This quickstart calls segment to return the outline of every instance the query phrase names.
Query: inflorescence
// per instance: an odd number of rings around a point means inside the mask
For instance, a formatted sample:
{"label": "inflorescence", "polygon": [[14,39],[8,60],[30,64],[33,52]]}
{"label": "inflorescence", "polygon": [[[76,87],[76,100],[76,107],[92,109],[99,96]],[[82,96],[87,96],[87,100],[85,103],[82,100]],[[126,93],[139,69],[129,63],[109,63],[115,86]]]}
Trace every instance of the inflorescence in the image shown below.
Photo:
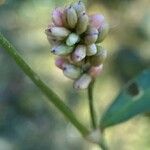
{"label": "inflorescence", "polygon": [[51,52],[58,56],[55,61],[55,65],[62,70],[65,76],[73,80],[74,80],[74,88],[79,89],[86,89],[94,78],[96,78],[101,72],[103,68],[103,63],[107,56],[107,51],[100,46],[100,43],[103,41],[107,34],[109,29],[108,24],[105,19],[103,15],[100,14],[88,15],[86,11],[84,3],[80,1],[73,4],[66,8],[57,8],[53,11],[52,16],[53,21],[48,27],[45,31],[47,38],[49,42],[52,46]]}

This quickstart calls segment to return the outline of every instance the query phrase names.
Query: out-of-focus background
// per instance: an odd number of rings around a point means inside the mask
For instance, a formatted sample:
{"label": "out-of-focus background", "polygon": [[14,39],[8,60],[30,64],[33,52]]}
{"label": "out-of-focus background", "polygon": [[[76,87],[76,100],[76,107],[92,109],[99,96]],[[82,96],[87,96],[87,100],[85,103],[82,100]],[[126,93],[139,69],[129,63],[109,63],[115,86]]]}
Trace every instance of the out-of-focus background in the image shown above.
{"label": "out-of-focus background", "polygon": [[[87,150],[98,150],[98,147],[85,141],[71,124],[58,112],[53,105],[47,103],[46,98],[31,81],[5,52],[3,49],[0,49],[0,150]],[[89,13],[102,13],[107,19],[111,27],[109,35],[102,44],[108,51],[108,58],[105,64],[105,68],[103,74],[97,79],[94,94],[97,113],[100,117],[103,112],[117,95],[119,91],[126,82],[150,65],[150,9],[149,0],[90,0],[85,2]],[[51,19],[51,13],[54,8],[58,6],[65,6],[74,1],[70,0],[0,0],[0,30],[14,45],[22,56],[40,77],[70,106],[82,123],[89,127],[89,117],[87,97],[86,91],[77,92],[72,87],[72,81],[64,77],[61,71],[54,66],[54,57],[50,52],[50,46],[45,36],[44,31]],[[106,138],[111,150],[150,150],[150,119],[148,115],[141,115],[125,123],[107,129],[106,134]]]}

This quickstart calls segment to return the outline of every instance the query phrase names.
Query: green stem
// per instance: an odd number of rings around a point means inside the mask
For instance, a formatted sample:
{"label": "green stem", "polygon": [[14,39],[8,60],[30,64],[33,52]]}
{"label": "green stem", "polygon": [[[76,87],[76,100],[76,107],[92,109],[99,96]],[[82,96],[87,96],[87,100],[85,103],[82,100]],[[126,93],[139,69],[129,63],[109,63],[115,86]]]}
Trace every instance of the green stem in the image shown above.
{"label": "green stem", "polygon": [[70,109],[53,91],[40,79],[37,75],[27,64],[18,53],[11,43],[0,33],[0,45],[14,60],[20,67],[23,71],[34,83],[43,93],[44,94],[47,96],[48,100],[52,102],[63,115],[76,127],[83,136],[85,136],[89,133],[88,129],[79,122],[72,111]]}
{"label": "green stem", "polygon": [[89,107],[91,122],[92,128],[95,129],[96,129],[96,116],[94,108],[93,99],[93,94],[94,82],[96,81],[93,80],[90,84],[88,88],[88,93]]}
{"label": "green stem", "polygon": [[[92,128],[95,129],[97,128],[96,120],[96,116],[93,102],[93,92],[95,80],[93,80],[89,86],[88,89],[88,95],[89,105],[90,115]],[[99,143],[99,147],[100,146],[102,150],[108,150],[104,137],[104,131],[101,131],[101,138]]]}
{"label": "green stem", "polygon": [[102,134],[101,141],[100,140],[99,146],[100,146],[102,150],[108,150],[108,148],[105,141],[103,132]]}

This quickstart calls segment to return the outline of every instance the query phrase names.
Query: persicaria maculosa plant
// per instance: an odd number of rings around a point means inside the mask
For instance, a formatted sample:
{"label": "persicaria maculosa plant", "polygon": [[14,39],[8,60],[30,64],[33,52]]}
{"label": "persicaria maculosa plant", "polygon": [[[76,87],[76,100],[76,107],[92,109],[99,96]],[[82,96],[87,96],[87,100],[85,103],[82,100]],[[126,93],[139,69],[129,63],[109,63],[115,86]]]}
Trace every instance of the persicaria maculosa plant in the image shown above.
{"label": "persicaria maculosa plant", "polygon": [[58,97],[56,93],[41,80],[38,76],[27,64],[18,53],[12,44],[0,33],[0,46],[11,56],[24,72],[35,84],[47,97],[49,101],[53,103],[56,107],[78,130],[84,138],[99,145],[103,150],[108,150],[104,140],[103,135],[105,129],[110,126],[116,125],[129,119],[135,116],[140,113],[150,112],[150,70],[148,69],[135,78],[129,82],[103,114],[100,119],[100,123],[98,124],[96,119],[95,110],[93,104],[93,87],[95,78],[102,72],[103,68],[103,63],[107,56],[107,51],[101,47],[101,43],[107,35],[109,27],[107,22],[102,14],[95,14],[89,15],[86,11],[85,6],[81,0],[65,8],[57,8],[53,11],[52,16],[52,21],[49,25],[45,31],[48,40],[51,46],[51,52],[57,56],[55,63],[56,66],[62,70],[64,75],[74,81],[73,86],[74,88],[79,90],[88,88],[88,94],[89,106],[92,129],[90,130],[81,123],[76,117],[70,108],[64,103],[62,99]]}
{"label": "persicaria maculosa plant", "polygon": [[87,14],[84,2],[80,1],[70,5],[69,7],[63,8],[60,7],[55,9],[52,13],[52,23],[50,23],[48,27],[45,31],[48,40],[51,46],[52,46],[51,51],[53,54],[58,56],[56,59],[55,63],[58,68],[62,69],[64,75],[71,79],[75,81],[73,85],[75,89],[86,89],[90,84],[102,71],[103,67],[103,63],[107,56],[107,51],[103,48],[102,48],[100,44],[104,39],[108,32],[108,24],[102,14],[97,14],[91,15]]}

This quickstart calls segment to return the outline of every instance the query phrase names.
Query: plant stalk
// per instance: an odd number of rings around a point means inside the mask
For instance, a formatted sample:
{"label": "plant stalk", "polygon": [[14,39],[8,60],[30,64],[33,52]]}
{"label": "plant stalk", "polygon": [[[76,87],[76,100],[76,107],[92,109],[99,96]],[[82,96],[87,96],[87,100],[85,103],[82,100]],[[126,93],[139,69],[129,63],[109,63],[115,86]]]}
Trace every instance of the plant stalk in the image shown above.
{"label": "plant stalk", "polygon": [[93,91],[95,80],[93,80],[90,84],[88,88],[88,94],[89,108],[90,115],[91,121],[91,125],[93,129],[96,129],[96,125],[97,127],[96,122],[96,116],[94,108],[93,99]]}
{"label": "plant stalk", "polygon": [[[96,115],[94,107],[94,105],[93,101],[94,101],[93,97],[93,93],[95,80],[93,80],[90,84],[88,88],[88,93],[89,107],[91,121],[91,125],[93,129],[96,129],[97,127],[96,119]],[[108,150],[108,148],[104,139],[104,131],[101,131],[101,136],[100,140],[99,145],[100,146],[102,150]]]}
{"label": "plant stalk", "polygon": [[41,80],[38,76],[28,65],[22,58],[18,53],[17,51],[11,43],[0,33],[0,45],[13,59],[20,67],[22,70],[34,83],[41,91],[46,97],[47,95],[48,100],[53,103],[60,112],[76,127],[80,133],[84,136],[88,135],[89,133],[88,129],[78,121],[76,117],[72,111],[52,90]]}
{"label": "plant stalk", "polygon": [[103,131],[102,133],[101,137],[102,135],[100,142],[99,141],[99,146],[100,146],[102,150],[108,150],[108,148],[105,141]]}

